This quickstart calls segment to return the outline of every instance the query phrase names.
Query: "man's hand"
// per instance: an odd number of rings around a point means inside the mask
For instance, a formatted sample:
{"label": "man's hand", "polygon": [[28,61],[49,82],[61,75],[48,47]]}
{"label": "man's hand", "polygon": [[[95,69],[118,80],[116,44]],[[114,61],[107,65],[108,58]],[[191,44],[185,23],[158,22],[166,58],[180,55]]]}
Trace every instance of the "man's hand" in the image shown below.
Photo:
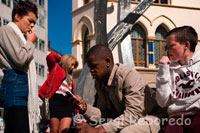
{"label": "man's hand", "polygon": [[81,96],[77,95],[72,96],[74,97],[68,96],[67,95],[67,99],[71,104],[72,102],[73,107],[80,110],[81,109],[83,108],[84,104],[83,105],[84,102]]}
{"label": "man's hand", "polygon": [[160,61],[159,64],[163,64],[166,65],[171,63],[171,62],[168,57],[169,56],[163,56]]}
{"label": "man's hand", "polygon": [[36,41],[37,37],[36,33],[31,29],[31,30],[26,33],[27,40],[33,43]]}
{"label": "man's hand", "polygon": [[76,123],[75,127],[76,129],[76,133],[106,133],[103,127],[101,126],[100,126],[96,128],[94,128],[89,125],[85,122],[80,122],[82,123]]}

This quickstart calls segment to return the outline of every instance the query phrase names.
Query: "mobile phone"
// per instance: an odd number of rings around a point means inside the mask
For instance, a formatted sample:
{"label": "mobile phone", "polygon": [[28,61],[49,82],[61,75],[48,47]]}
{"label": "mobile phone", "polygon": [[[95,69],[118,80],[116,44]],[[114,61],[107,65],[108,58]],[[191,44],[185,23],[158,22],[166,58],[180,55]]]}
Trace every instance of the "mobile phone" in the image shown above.
{"label": "mobile phone", "polygon": [[66,92],[67,96],[71,97],[75,99],[76,99],[76,100],[79,104],[80,101],[79,100],[71,91],[67,90]]}
{"label": "mobile phone", "polygon": [[69,97],[75,97],[75,96],[71,91],[67,90],[66,93]]}

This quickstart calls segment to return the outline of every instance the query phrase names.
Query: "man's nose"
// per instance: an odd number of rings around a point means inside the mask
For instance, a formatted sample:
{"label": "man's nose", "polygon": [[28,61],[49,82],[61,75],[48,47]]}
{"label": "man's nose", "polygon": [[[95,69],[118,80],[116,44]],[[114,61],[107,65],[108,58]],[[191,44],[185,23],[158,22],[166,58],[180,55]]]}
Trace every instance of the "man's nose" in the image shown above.
{"label": "man's nose", "polygon": [[32,28],[36,25],[34,23],[31,23],[31,28]]}
{"label": "man's nose", "polygon": [[92,69],[90,69],[91,74],[93,72],[95,71]]}

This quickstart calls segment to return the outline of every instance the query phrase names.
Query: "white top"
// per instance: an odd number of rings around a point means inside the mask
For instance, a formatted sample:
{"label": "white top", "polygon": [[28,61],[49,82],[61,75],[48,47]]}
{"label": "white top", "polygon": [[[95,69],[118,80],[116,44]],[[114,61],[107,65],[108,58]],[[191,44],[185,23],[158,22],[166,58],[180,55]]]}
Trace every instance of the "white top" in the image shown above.
{"label": "white top", "polygon": [[158,104],[162,107],[167,107],[168,105],[168,113],[171,115],[182,114],[195,113],[195,112],[200,110],[200,58],[200,51],[199,51],[195,53],[194,53],[193,57],[188,61],[188,65],[181,65],[178,63],[174,63],[174,62],[169,65],[159,65],[159,69],[157,77],[157,84],[156,99]]}
{"label": "white top", "polygon": [[[66,96],[66,92],[68,91],[72,92],[72,86],[69,86],[66,78],[65,78],[62,83],[58,89],[55,93],[59,94],[63,94],[61,95]],[[71,77],[70,76],[70,78],[71,78]]]}

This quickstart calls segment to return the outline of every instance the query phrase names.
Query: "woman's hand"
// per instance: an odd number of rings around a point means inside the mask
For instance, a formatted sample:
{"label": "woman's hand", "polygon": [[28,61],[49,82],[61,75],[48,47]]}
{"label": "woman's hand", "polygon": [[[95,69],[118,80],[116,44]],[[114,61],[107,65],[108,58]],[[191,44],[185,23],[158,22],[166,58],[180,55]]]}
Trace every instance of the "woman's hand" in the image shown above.
{"label": "woman's hand", "polygon": [[33,43],[35,43],[35,42],[37,38],[37,36],[35,32],[31,29],[31,30],[26,33],[27,39],[29,41]]}

